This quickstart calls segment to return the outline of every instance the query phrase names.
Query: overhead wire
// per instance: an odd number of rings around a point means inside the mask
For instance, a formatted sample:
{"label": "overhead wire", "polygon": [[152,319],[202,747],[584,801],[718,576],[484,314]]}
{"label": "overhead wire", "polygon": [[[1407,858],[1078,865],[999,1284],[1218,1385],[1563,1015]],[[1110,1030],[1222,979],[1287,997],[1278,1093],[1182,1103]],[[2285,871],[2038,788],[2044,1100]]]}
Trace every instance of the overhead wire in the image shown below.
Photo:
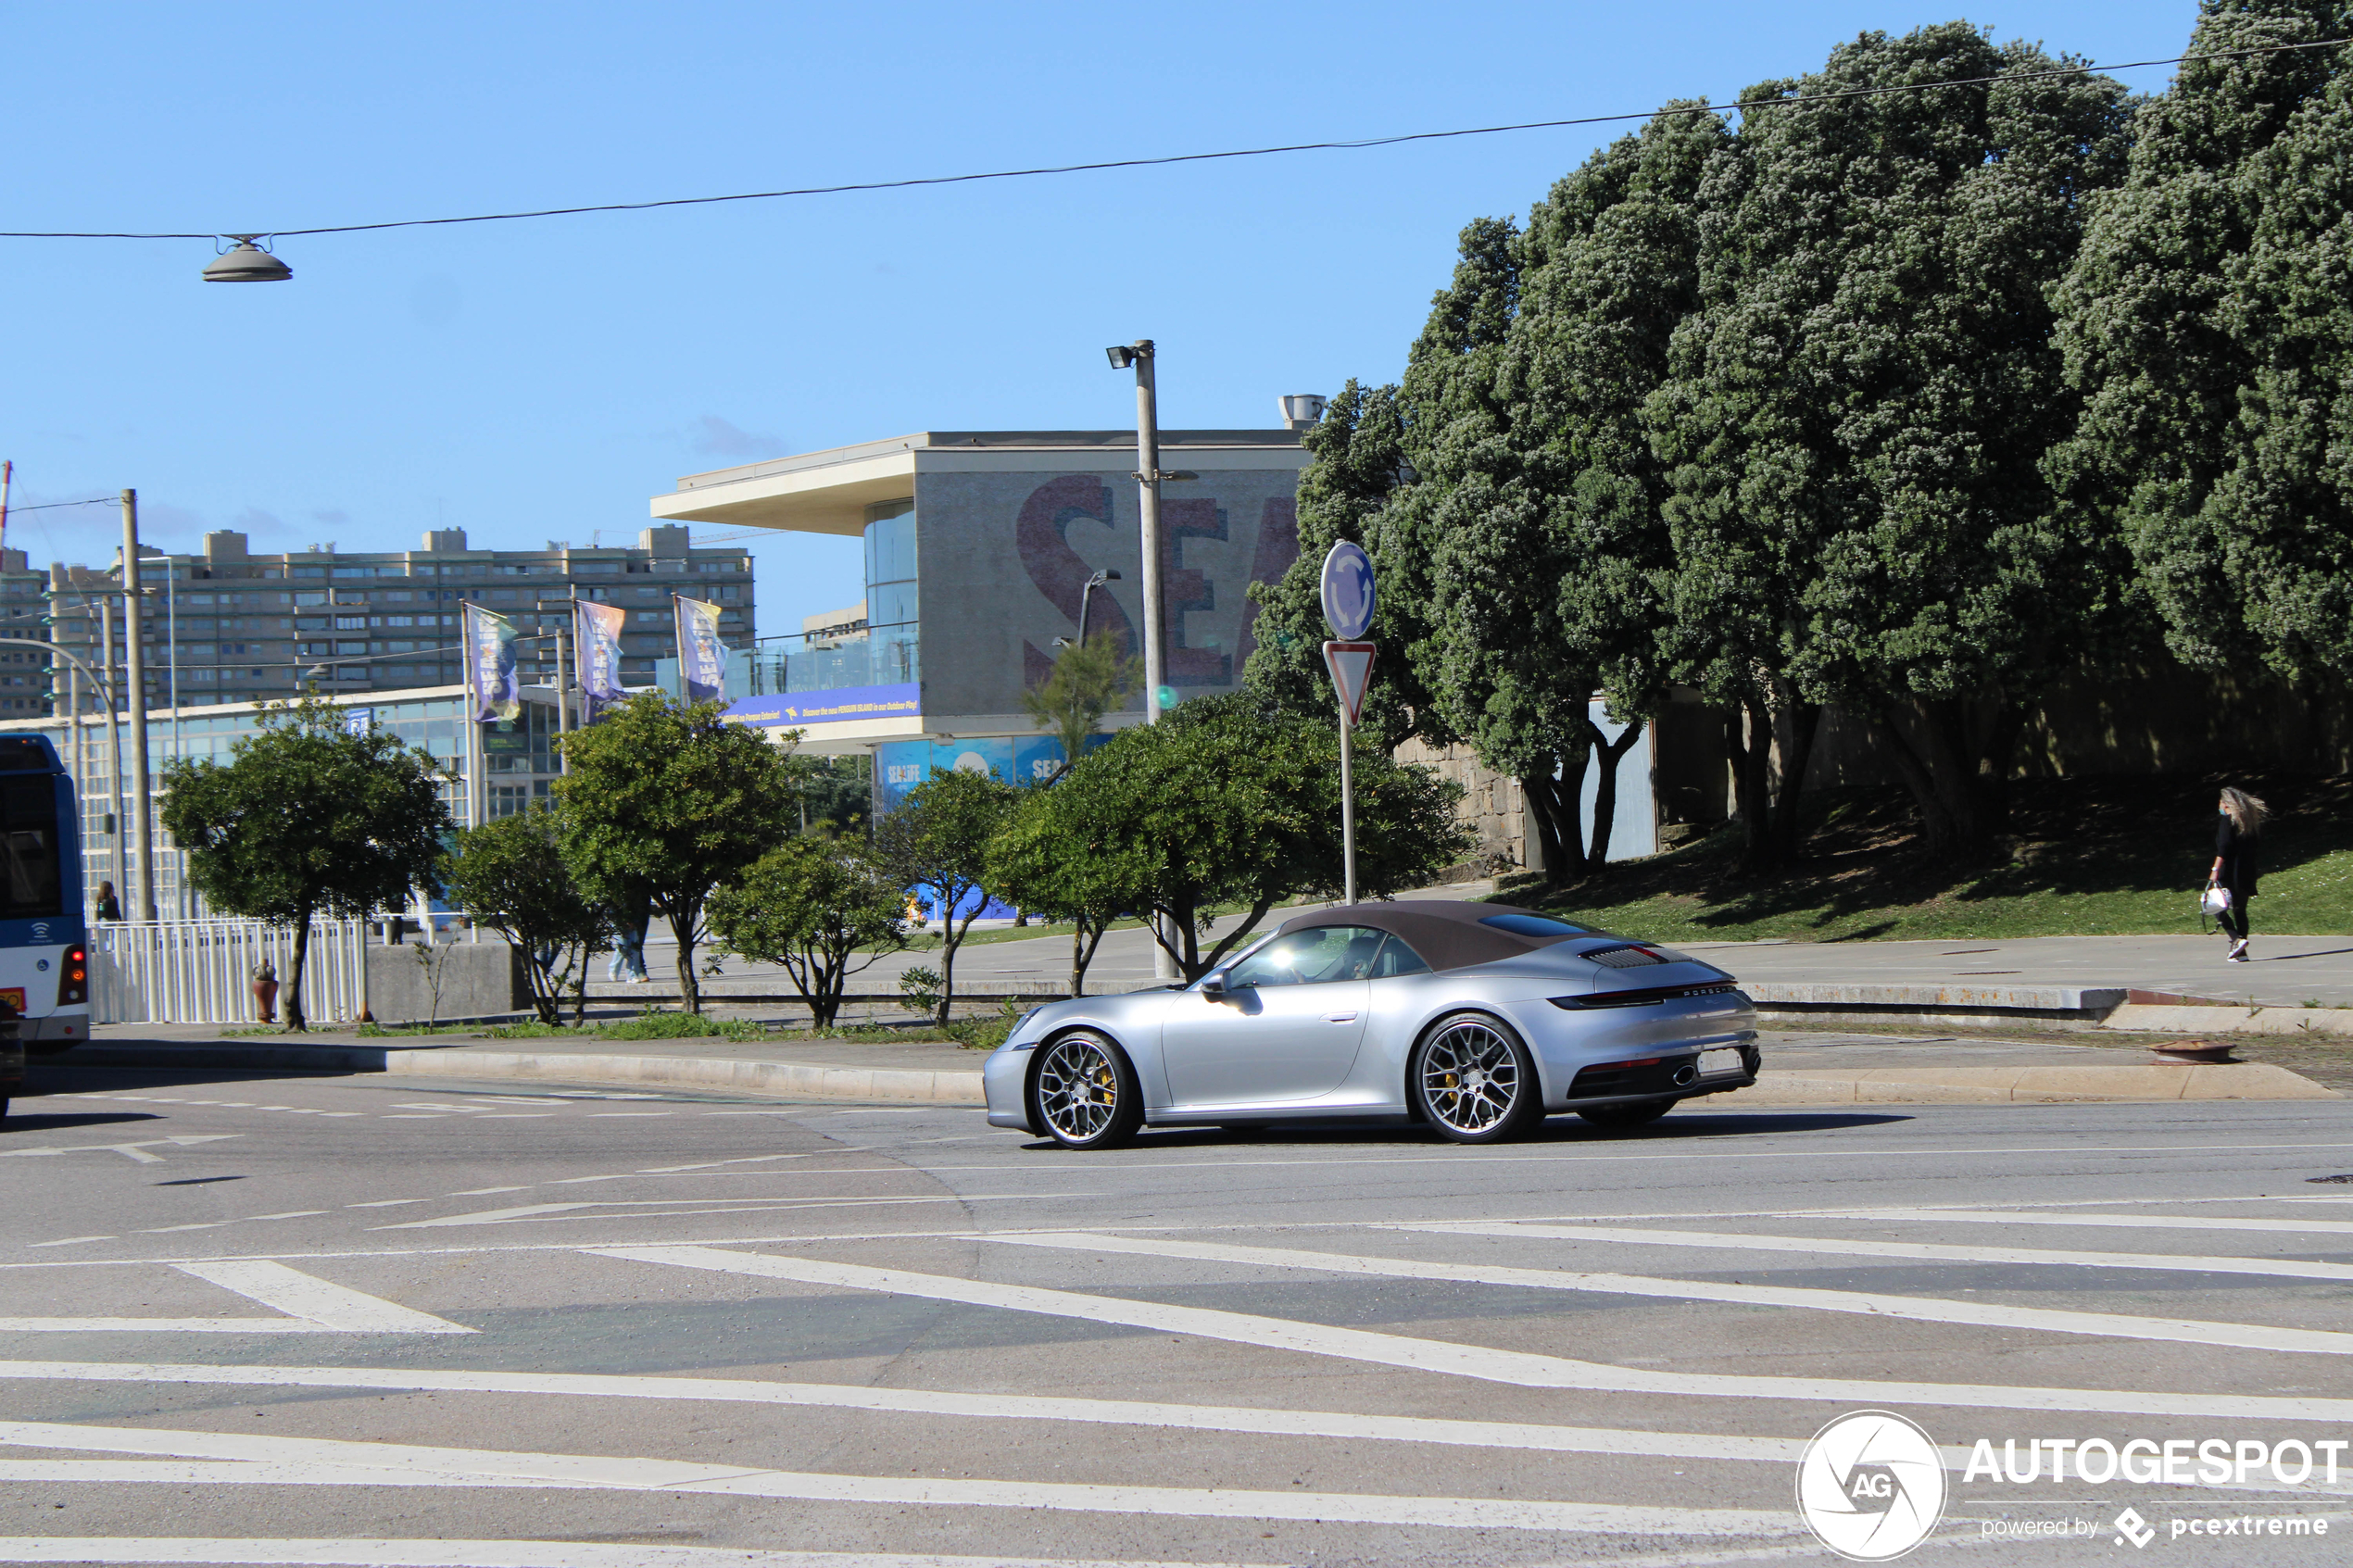
{"label": "overhead wire", "polygon": [[[2088,63],[2037,71],[2009,72],[1938,81],[1885,84],[1711,104],[1678,105],[1655,109],[1351,139],[1307,142],[1243,148],[720,194],[563,207],[257,232],[257,237],[283,238],[504,221],[928,187],[1329,151],[1365,150],[1425,142],[1798,106],[1988,84],[2007,83],[2338,47],[2353,41],[2341,38],[2262,45],[2112,64]],[[188,232],[0,232],[0,239],[217,240],[221,234]]]}

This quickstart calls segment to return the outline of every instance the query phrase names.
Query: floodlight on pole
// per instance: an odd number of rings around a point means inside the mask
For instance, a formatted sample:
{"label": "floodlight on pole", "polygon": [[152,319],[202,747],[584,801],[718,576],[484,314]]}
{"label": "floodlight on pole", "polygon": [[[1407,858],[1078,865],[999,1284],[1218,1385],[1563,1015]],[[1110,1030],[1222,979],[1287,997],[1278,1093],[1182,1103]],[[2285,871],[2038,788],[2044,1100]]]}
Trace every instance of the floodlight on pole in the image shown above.
{"label": "floodlight on pole", "polygon": [[232,248],[220,254],[202,270],[205,282],[243,282],[289,281],[293,274],[290,267],[258,243],[263,236],[256,234],[224,236],[237,242]]}
{"label": "floodlight on pole", "polygon": [[1087,639],[1092,594],[1110,581],[1123,580],[1120,571],[1111,569],[1101,569],[1092,574],[1082,589],[1082,606],[1079,619],[1077,642],[1082,646]]}

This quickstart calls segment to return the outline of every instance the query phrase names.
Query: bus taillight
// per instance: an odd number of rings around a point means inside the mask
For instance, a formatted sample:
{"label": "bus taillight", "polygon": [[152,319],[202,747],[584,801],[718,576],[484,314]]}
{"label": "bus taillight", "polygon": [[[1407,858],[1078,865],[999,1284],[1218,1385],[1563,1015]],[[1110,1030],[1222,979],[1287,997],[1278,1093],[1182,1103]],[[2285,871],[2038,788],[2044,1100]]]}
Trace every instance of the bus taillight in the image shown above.
{"label": "bus taillight", "polygon": [[57,1002],[59,1006],[86,1003],[88,997],[86,947],[76,946],[66,950],[60,980]]}

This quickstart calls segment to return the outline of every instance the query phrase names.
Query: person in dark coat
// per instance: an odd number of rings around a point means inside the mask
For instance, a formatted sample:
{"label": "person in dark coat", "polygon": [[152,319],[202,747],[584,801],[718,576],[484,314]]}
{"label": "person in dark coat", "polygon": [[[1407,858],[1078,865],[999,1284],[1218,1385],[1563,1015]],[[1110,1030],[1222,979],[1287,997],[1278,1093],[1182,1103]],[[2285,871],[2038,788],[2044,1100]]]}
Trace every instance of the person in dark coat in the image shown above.
{"label": "person in dark coat", "polygon": [[105,922],[119,922],[122,919],[118,896],[110,881],[101,881],[96,898],[96,919]]}
{"label": "person in dark coat", "polygon": [[2233,944],[2227,955],[2229,961],[2249,962],[2248,903],[2258,891],[2258,859],[2262,827],[2269,814],[2264,801],[2236,787],[2225,787],[2221,793],[2217,822],[2215,855],[2208,886],[2223,888],[2229,895],[2229,905],[2220,913],[2220,922]]}

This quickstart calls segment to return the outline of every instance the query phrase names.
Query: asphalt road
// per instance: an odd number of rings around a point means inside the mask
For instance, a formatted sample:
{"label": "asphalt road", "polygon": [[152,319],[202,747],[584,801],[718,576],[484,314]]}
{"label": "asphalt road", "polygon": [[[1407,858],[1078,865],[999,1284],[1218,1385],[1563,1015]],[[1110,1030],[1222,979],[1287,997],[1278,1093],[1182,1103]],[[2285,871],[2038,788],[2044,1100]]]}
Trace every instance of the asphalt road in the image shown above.
{"label": "asphalt road", "polygon": [[[179,1079],[48,1066],[0,1133],[0,1562],[445,1564],[509,1568],[990,1562],[1383,1564],[1832,1561],[1798,1518],[1799,1455],[1825,1423],[1869,1408],[1901,1412],[1947,1453],[1946,1500],[1919,1562],[2322,1563],[2347,1561],[2353,1493],[2353,1185],[2312,1182],[2353,1171],[2353,1101],[1904,1109],[1831,1113],[1686,1110],[1631,1137],[1555,1122],[1535,1142],[1464,1150],[1401,1131],[1157,1135],[1114,1155],[1058,1153],[959,1108],[857,1108],[379,1078]],[[1885,1446],[1827,1461],[1882,1543],[1935,1485]],[[2061,1479],[2032,1441],[2177,1444],[2180,1480]],[[2038,1467],[2033,1480],[1964,1472],[1978,1439]],[[2335,1468],[2291,1485],[2269,1466],[2334,1441]],[[2197,1444],[2209,1439],[2246,1479],[2200,1485]]]}

